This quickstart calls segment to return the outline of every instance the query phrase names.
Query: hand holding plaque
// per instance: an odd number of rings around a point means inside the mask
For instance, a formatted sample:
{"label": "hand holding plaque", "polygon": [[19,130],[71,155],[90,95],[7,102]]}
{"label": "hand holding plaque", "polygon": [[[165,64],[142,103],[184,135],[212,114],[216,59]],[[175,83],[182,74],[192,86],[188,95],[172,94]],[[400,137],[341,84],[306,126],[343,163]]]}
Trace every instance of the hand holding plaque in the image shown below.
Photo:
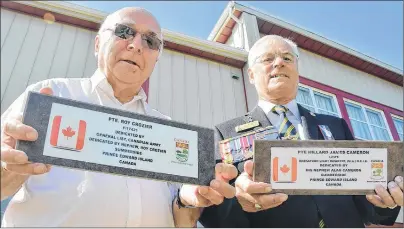
{"label": "hand holding plaque", "polygon": [[[20,140],[31,141],[36,141],[38,137],[38,132],[32,127],[28,125],[24,125],[22,122],[22,116],[10,117],[5,120],[2,120],[1,143],[1,171],[2,187],[1,198],[2,200],[12,195],[17,191],[30,175],[38,175],[50,172],[51,166],[43,163],[32,163],[29,159],[26,152],[16,149],[16,142]],[[42,88],[39,93],[50,95],[54,94],[50,88]]]}
{"label": "hand holding plaque", "polygon": [[403,178],[402,176],[398,176],[396,177],[395,177],[394,181],[390,181],[388,184],[388,190],[381,185],[378,185],[375,190],[376,191],[376,195],[366,195],[367,200],[376,206],[383,208],[387,208],[387,207],[392,209],[398,206],[403,206]]}
{"label": "hand holding plaque", "polygon": [[229,199],[235,197],[235,188],[229,184],[229,181],[233,179],[237,176],[237,169],[232,165],[222,163],[218,163],[215,167],[215,179],[210,182],[210,186],[183,185],[180,191],[179,197],[182,203],[185,205],[196,207],[208,207],[212,205],[218,205],[222,203],[225,197]]}
{"label": "hand holding plaque", "polygon": [[[18,117],[11,117],[6,119],[2,124],[2,131],[1,152],[2,172],[6,171],[17,174],[24,175],[36,175],[45,173],[50,171],[50,165],[46,165],[41,163],[31,163],[28,158],[25,152],[15,149],[16,145],[16,141],[20,140],[31,141],[35,141],[38,137],[38,133],[33,127],[26,125],[22,124],[22,116]],[[49,95],[53,95],[52,89],[48,88],[42,88],[40,91],[41,94]]]}
{"label": "hand holding plaque", "polygon": [[244,164],[244,172],[237,178],[236,183],[236,196],[238,200],[244,211],[251,212],[255,212],[272,208],[276,207],[280,205],[287,200],[288,196],[286,194],[282,193],[268,194],[272,191],[272,187],[270,184],[262,182],[255,182],[252,180],[254,163],[250,160]]}

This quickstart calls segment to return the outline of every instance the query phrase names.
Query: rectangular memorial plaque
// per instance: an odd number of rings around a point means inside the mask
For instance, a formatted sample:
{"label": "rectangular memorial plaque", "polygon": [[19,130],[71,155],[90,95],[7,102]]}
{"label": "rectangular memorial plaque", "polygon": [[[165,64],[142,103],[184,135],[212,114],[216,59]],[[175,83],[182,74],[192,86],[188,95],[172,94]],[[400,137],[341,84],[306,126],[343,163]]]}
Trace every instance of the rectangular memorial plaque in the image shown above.
{"label": "rectangular memorial plaque", "polygon": [[256,140],[254,147],[254,181],[261,182],[271,183],[274,192],[280,192],[292,195],[361,195],[374,193],[375,185],[380,184],[386,187],[388,182],[393,180],[395,176],[399,175],[403,176],[403,168],[404,164],[403,155],[403,142],[397,142],[365,141],[325,141],[319,140],[297,141],[279,141]]}
{"label": "rectangular memorial plaque", "polygon": [[24,151],[32,162],[38,162],[67,167],[100,172],[173,182],[206,185],[214,178],[214,132],[210,129],[168,120],[82,102],[31,92],[28,97],[23,119],[23,123],[36,129],[40,136],[35,142],[21,141],[17,142],[17,149]]}

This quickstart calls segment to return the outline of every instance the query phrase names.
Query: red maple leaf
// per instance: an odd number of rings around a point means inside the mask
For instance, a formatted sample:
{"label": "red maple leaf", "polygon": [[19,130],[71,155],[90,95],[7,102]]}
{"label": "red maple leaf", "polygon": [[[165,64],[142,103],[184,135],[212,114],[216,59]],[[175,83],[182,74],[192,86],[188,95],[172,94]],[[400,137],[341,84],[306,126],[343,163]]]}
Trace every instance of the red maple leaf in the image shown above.
{"label": "red maple leaf", "polygon": [[70,136],[71,138],[74,134],[75,136],[75,131],[72,130],[70,126],[65,129],[62,129],[62,132],[65,137],[66,135],[67,140]]}
{"label": "red maple leaf", "polygon": [[289,172],[290,169],[285,163],[280,169],[281,172],[285,173]]}

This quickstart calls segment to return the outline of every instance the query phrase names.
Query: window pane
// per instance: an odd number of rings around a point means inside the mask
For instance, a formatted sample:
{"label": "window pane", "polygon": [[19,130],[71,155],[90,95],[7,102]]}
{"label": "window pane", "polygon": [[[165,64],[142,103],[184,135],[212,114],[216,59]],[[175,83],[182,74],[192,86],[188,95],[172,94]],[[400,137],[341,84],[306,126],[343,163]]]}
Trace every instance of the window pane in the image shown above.
{"label": "window pane", "polygon": [[358,106],[353,104],[347,103],[346,102],[346,106],[349,117],[351,119],[360,120],[358,121],[366,122],[366,120],[361,108]]}
{"label": "window pane", "polygon": [[366,110],[366,111],[368,118],[370,124],[371,124],[374,136],[374,140],[384,140],[388,141],[391,140],[385,124],[381,114],[382,113],[374,111],[367,109]]}
{"label": "window pane", "polygon": [[393,118],[393,121],[396,129],[399,134],[403,134],[403,120],[397,119],[398,118]]}
{"label": "window pane", "polygon": [[374,140],[382,140],[389,141],[391,140],[389,135],[386,129],[377,127],[376,126],[372,126],[372,128],[374,136]]}
{"label": "window pane", "polygon": [[354,134],[355,137],[359,137],[368,140],[372,140],[372,139],[368,125],[365,123],[360,122],[350,119]]}
{"label": "window pane", "polygon": [[319,109],[318,108],[318,113],[322,114],[331,115],[337,117],[339,117],[337,113],[333,113],[325,110]]}
{"label": "window pane", "polygon": [[298,101],[296,102],[302,105],[305,105],[314,106],[308,89],[300,87],[299,87],[296,100]]}
{"label": "window pane", "polygon": [[333,113],[337,113],[337,111],[336,107],[334,103],[334,101],[331,96],[325,95],[318,92],[314,92],[315,100],[316,100],[317,108],[325,110]]}
{"label": "window pane", "polygon": [[303,104],[299,104],[301,105],[307,109],[312,112],[315,112],[315,108],[313,107],[308,106]]}
{"label": "window pane", "polygon": [[366,111],[370,124],[375,125],[379,127],[385,128],[384,122],[383,122],[381,114],[370,110],[366,109]]}
{"label": "window pane", "polygon": [[400,140],[403,141],[403,135],[404,137],[403,128],[403,124],[404,124],[403,120],[399,119],[393,117],[393,121],[396,129],[398,133]]}

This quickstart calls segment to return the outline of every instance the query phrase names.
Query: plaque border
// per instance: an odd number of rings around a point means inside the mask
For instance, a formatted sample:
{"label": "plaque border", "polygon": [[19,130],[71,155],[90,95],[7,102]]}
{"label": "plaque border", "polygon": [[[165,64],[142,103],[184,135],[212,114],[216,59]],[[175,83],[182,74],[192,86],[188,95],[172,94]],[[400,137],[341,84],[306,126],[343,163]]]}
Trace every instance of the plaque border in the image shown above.
{"label": "plaque border", "polygon": [[[395,176],[404,175],[404,159],[402,155],[404,151],[403,142],[367,141],[339,140],[260,140],[255,140],[254,145],[254,155],[253,159],[254,163],[253,178],[254,182],[263,182],[270,183],[271,169],[271,147],[278,147],[303,148],[365,148],[387,148],[387,182],[392,181]],[[355,190],[349,189],[334,189],[331,187],[327,189],[273,189],[271,193],[283,193],[291,195],[358,195],[375,194],[374,189],[359,189]]]}
{"label": "plaque border", "polygon": [[[16,144],[16,149],[23,151],[27,154],[29,161],[82,170],[87,170],[111,174],[134,177],[178,183],[202,185],[208,185],[215,175],[214,144],[214,130],[212,129],[156,117],[99,105],[55,96],[45,95],[35,92],[29,91],[23,117],[22,122],[34,128],[38,131],[39,135],[37,140],[32,142],[19,140]],[[147,171],[87,162],[48,156],[43,155],[47,131],[49,123],[49,119],[53,103],[61,104],[98,112],[125,117],[131,119],[159,124],[194,131],[196,131],[198,136],[198,178]]]}

